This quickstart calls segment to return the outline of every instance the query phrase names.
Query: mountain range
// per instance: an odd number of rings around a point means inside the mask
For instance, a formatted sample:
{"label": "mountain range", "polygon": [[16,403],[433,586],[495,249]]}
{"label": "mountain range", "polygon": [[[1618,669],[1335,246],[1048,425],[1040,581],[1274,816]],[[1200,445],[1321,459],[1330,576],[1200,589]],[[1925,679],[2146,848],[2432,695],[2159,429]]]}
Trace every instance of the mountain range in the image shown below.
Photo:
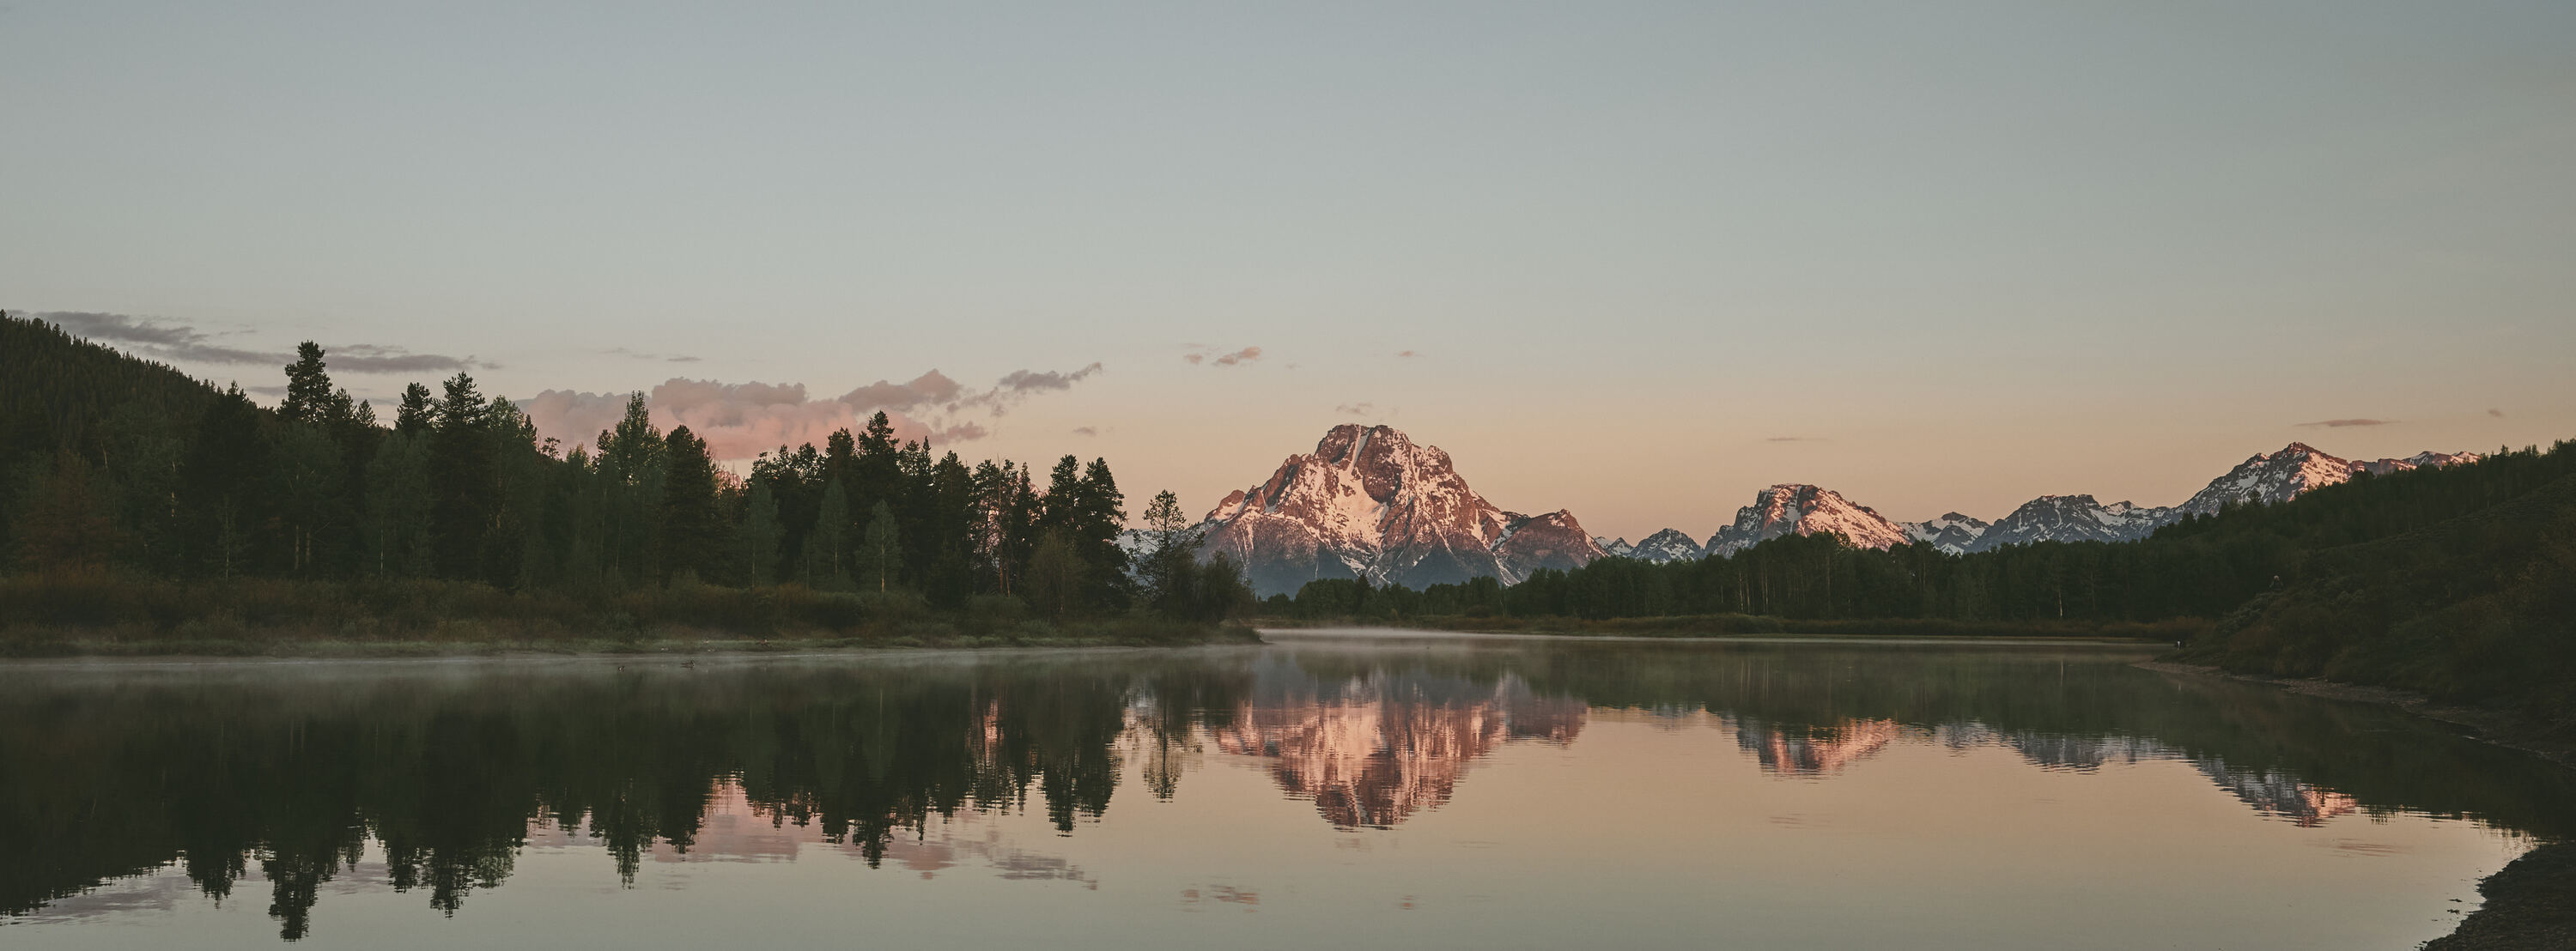
{"label": "mountain range", "polygon": [[2426,452],[2400,459],[2347,460],[2295,442],[2276,452],[2253,455],[2176,506],[2148,507],[2125,501],[2104,504],[2091,495],[2043,495],[1990,523],[1955,511],[1923,522],[1897,522],[1822,486],[1788,483],[1766,487],[1702,543],[1678,529],[1664,529],[1639,542],[1589,536],[1568,510],[1530,516],[1501,508],[1473,490],[1445,452],[1389,427],[1346,424],[1328,430],[1312,452],[1289,456],[1261,483],[1231,493],[1205,516],[1206,551],[1223,551],[1238,559],[1259,594],[1291,593],[1310,580],[1347,577],[1412,587],[1490,577],[1510,585],[1546,568],[1574,568],[1601,557],[1622,556],[1657,563],[1732,555],[1758,543],[1791,534],[1835,533],[1855,545],[1878,548],[1921,542],[1958,554],[2043,541],[2131,541],[2188,516],[2213,514],[2234,501],[2273,504],[2363,475],[2477,461],[2479,454]]}

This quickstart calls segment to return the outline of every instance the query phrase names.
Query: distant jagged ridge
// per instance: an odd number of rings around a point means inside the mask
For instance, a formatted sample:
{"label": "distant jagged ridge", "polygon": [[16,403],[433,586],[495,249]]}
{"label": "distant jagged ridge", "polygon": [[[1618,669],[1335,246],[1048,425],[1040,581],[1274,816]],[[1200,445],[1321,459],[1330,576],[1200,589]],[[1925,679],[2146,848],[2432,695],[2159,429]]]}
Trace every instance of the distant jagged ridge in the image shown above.
{"label": "distant jagged ridge", "polygon": [[1588,535],[1567,510],[1534,516],[1503,510],[1471,489],[1445,452],[1387,426],[1341,425],[1328,430],[1312,452],[1290,456],[1262,483],[1231,493],[1204,518],[1208,552],[1223,551],[1242,561],[1257,593],[1292,593],[1309,580],[1360,578],[1418,588],[1486,576],[1513,585],[1546,568],[1571,569],[1611,555],[1655,563],[1730,556],[1762,542],[1789,535],[1834,534],[1857,546],[1880,549],[1920,542],[1957,555],[2043,541],[2132,542],[2191,515],[2214,515],[2230,503],[2276,504],[2356,476],[2475,462],[2480,454],[2425,452],[2404,458],[2350,461],[2295,442],[2276,452],[2254,454],[2176,506],[2146,507],[2127,501],[2104,503],[2090,494],[2042,495],[1992,523],[1954,511],[1923,522],[1897,522],[1826,487],[1792,482],[1766,487],[1703,542],[1670,527],[1637,542]]}
{"label": "distant jagged ridge", "polygon": [[2455,465],[2480,460],[2479,453],[2422,452],[2409,457],[2358,461],[2333,456],[2297,441],[2276,452],[2254,454],[2177,506],[2148,507],[2125,501],[2104,504],[2089,494],[2040,496],[1991,524],[1954,511],[1924,522],[1891,522],[1831,491],[1809,486],[1777,485],[1757,496],[1755,504],[1740,510],[1735,524],[1710,541],[1708,554],[1727,554],[1779,535],[1835,532],[1858,545],[1881,548],[1921,541],[1957,555],[2043,541],[2135,541],[2188,516],[2215,514],[2230,503],[2278,504],[2319,488],[2340,484],[2362,473],[2384,475],[2417,468]]}

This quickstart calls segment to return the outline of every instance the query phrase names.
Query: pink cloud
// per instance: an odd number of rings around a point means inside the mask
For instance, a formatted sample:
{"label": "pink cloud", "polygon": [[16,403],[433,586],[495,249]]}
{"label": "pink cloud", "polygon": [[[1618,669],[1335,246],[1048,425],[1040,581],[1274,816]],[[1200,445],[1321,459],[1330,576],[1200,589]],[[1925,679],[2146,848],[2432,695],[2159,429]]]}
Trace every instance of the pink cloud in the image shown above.
{"label": "pink cloud", "polygon": [[[952,418],[959,413],[980,412],[995,416],[1038,393],[1065,390],[1102,369],[1095,363],[1071,372],[1019,370],[1000,379],[992,389],[972,392],[934,370],[901,384],[880,380],[834,398],[813,399],[803,384],[740,383],[674,378],[654,387],[646,396],[652,423],[665,432],[684,425],[708,443],[711,454],[720,459],[745,459],[781,446],[822,445],[836,429],[860,429],[874,412],[886,412],[899,440],[929,439],[936,446],[987,438],[992,431],[978,420]],[[628,396],[549,389],[520,404],[543,436],[557,439],[568,446],[593,444],[599,432],[614,426],[623,415]]]}

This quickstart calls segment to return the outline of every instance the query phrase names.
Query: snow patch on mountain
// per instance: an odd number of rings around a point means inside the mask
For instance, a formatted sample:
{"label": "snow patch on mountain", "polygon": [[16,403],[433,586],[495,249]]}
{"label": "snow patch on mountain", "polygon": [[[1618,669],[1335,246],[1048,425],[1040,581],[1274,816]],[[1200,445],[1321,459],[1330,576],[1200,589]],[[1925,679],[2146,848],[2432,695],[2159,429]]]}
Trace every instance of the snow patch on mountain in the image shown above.
{"label": "snow patch on mountain", "polygon": [[1651,535],[1633,547],[1629,555],[1645,562],[1664,563],[1694,559],[1700,557],[1703,550],[1701,543],[1677,529],[1666,528]]}
{"label": "snow patch on mountain", "polygon": [[1932,545],[1954,555],[1973,550],[1989,527],[1989,523],[1954,511],[1927,521],[1897,523],[1911,541]]}

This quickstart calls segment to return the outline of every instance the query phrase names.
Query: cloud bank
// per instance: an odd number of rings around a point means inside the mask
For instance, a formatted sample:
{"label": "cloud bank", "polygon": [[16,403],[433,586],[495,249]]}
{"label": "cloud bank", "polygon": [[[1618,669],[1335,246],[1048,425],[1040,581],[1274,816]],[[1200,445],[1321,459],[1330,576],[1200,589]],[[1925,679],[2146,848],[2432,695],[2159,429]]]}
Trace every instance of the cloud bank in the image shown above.
{"label": "cloud bank", "polygon": [[2300,427],[2314,427],[2337,428],[2390,425],[2398,421],[2366,418],[2350,418],[2315,421],[2295,424]]}
{"label": "cloud bank", "polygon": [[[647,404],[655,425],[667,431],[683,424],[707,443],[717,459],[746,459],[782,446],[823,445],[835,429],[860,429],[874,412],[886,412],[899,440],[927,439],[935,447],[987,438],[992,431],[972,414],[998,416],[1036,394],[1064,390],[1102,371],[1097,362],[1071,372],[1015,370],[988,389],[969,389],[933,369],[907,382],[879,380],[834,397],[813,398],[803,384],[729,383],[674,377],[647,392]],[[623,415],[627,394],[546,390],[520,404],[542,434],[568,445],[591,445],[599,432],[613,427]]]}

